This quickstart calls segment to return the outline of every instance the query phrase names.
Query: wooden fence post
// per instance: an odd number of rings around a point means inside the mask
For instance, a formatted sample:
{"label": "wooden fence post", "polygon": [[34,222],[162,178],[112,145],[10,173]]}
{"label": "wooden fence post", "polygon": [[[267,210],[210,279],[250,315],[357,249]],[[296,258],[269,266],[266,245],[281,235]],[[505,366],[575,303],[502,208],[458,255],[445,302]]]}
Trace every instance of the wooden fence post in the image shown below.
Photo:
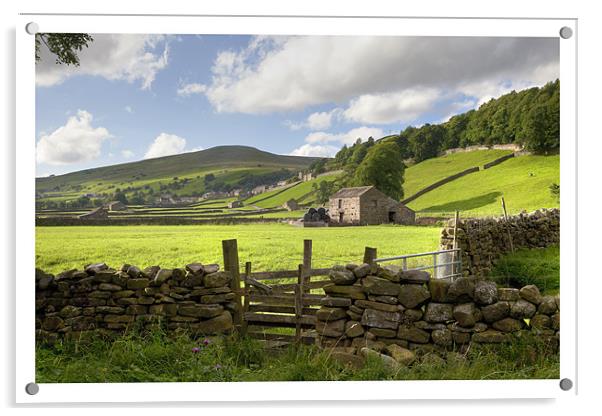
{"label": "wooden fence post", "polygon": [[244,314],[249,311],[250,301],[250,295],[251,285],[248,284],[247,279],[250,277],[252,265],[251,262],[246,262],[245,267],[244,292],[244,301],[242,317],[241,330],[241,334],[246,337],[248,330],[248,322],[244,318]]}
{"label": "wooden fence post", "polygon": [[298,267],[298,281],[294,291],[295,299],[294,303],[295,305],[295,342],[299,343],[301,339],[301,320],[303,308],[303,303],[304,283],[303,285],[304,277],[304,267],[302,263]]}
{"label": "wooden fence post", "polygon": [[[459,211],[457,210],[455,211],[454,224],[454,229],[453,244],[452,248],[455,250],[457,249],[457,235],[458,229],[459,215]],[[456,251],[453,251],[452,254],[452,281],[455,276],[457,269],[455,262],[456,262]],[[462,273],[462,269],[458,272]]]}
{"label": "wooden fence post", "polygon": [[311,275],[312,263],[312,240],[304,239],[303,263],[303,277],[302,281],[304,293],[309,290],[307,283]]}
{"label": "wooden fence post", "polygon": [[231,240],[223,240],[222,242],[224,265],[224,270],[230,272],[231,276],[230,288],[235,293],[236,312],[233,317],[234,326],[240,327],[242,320],[242,307],[240,277],[240,270],[238,252],[237,242],[236,238]]}
{"label": "wooden fence post", "polygon": [[502,197],[501,200],[504,216],[508,235],[510,248],[510,249],[513,254],[514,250],[513,243],[509,225],[506,207],[504,197]]}
{"label": "wooden fence post", "polygon": [[369,264],[373,264],[375,259],[377,258],[377,248],[365,247],[365,250],[363,262]]}

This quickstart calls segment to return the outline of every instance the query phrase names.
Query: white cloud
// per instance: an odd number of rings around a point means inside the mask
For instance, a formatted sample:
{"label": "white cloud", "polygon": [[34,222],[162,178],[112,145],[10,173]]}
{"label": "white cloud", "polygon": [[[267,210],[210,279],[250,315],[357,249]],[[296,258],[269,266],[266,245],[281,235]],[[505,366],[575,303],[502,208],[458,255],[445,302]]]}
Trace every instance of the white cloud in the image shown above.
{"label": "white cloud", "polygon": [[319,145],[305,144],[294,150],[289,155],[298,156],[325,157],[332,157],[338,152],[339,148],[329,145]]}
{"label": "white cloud", "polygon": [[94,41],[89,44],[88,48],[83,48],[78,54],[80,61],[80,66],[66,65],[57,65],[54,57],[43,44],[40,49],[41,60],[36,65],[36,85],[41,86],[51,86],[61,83],[71,76],[83,75],[101,76],[109,80],[125,80],[129,82],[140,81],[142,89],[149,89],[154,81],[156,74],[167,66],[169,54],[169,45],[166,37],[161,35],[109,34],[92,34]]}
{"label": "white cloud", "polygon": [[177,93],[180,96],[186,97],[195,94],[203,94],[205,93],[207,88],[205,85],[197,83],[188,83],[190,84],[185,84],[178,88]]}
{"label": "white cloud", "polygon": [[124,158],[129,159],[135,156],[134,152],[128,149],[126,149],[121,151],[121,156]]}
{"label": "white cloud", "polygon": [[289,127],[292,130],[298,130],[302,128],[306,128],[312,130],[321,130],[328,129],[331,125],[334,118],[340,117],[341,113],[341,109],[336,108],[332,110],[327,112],[316,112],[309,115],[305,121],[299,123],[295,123],[289,120],[285,121],[285,125]]}
{"label": "white cloud", "polygon": [[113,136],[108,131],[105,127],[98,127],[94,128],[91,124],[93,117],[89,112],[82,110],[78,110],[77,115],[69,117],[66,124],[60,127],[50,134],[41,136],[36,147],[36,159],[38,163],[44,163],[52,165],[64,165],[94,160],[100,156],[102,143]]}
{"label": "white cloud", "polygon": [[185,151],[186,143],[186,139],[183,138],[176,135],[166,133],[162,133],[158,136],[157,136],[144,155],[144,159],[154,158],[172,155],[181,153]]}
{"label": "white cloud", "polygon": [[441,94],[437,89],[431,88],[426,89],[409,89],[392,93],[376,94],[366,94],[352,100],[342,115],[349,121],[361,123],[382,124],[386,124],[398,122],[410,122],[414,120],[424,113],[432,108]]}
{"label": "white cloud", "polygon": [[[407,90],[422,89],[449,92],[469,83],[487,82],[493,85],[509,82],[517,85],[521,83],[543,83],[558,77],[559,48],[557,39],[544,38],[444,37],[361,37],[339,36],[295,36],[291,37],[254,37],[247,47],[237,51],[231,50],[220,52],[214,61],[212,82],[204,92],[214,108],[220,112],[265,113],[277,111],[298,111],[313,105],[346,102],[360,96],[381,96],[395,90],[399,95]],[[391,102],[374,115],[358,112],[356,118],[388,120],[394,118]]]}
{"label": "white cloud", "polygon": [[126,112],[130,113],[131,115],[133,112],[133,110],[131,106],[125,106],[124,108]]}
{"label": "white cloud", "polygon": [[349,145],[355,143],[358,138],[362,139],[364,141],[371,137],[378,139],[384,136],[384,133],[382,129],[378,128],[362,126],[362,127],[355,128],[343,133],[313,132],[306,136],[305,141],[307,143],[321,143],[336,142]]}

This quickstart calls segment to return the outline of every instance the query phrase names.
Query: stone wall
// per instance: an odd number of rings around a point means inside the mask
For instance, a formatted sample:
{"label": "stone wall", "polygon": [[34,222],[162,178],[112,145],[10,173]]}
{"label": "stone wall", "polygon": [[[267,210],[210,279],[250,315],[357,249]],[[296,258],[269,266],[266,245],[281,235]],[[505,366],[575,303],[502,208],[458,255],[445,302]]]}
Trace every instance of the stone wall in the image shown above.
{"label": "stone wall", "polygon": [[335,357],[351,363],[368,355],[378,355],[386,361],[392,359],[407,364],[412,361],[416,350],[425,351],[464,349],[471,343],[508,343],[515,336],[531,334],[545,341],[555,350],[559,344],[560,301],[558,297],[542,296],[536,286],[526,286],[521,289],[497,288],[495,283],[472,277],[460,277],[454,281],[439,279],[431,280],[429,274],[423,271],[402,272],[398,266],[361,265],[335,266],[330,273],[331,284],[324,288],[326,294],[317,313],[316,329],[320,346],[332,348]]}
{"label": "stone wall", "polygon": [[231,276],[228,272],[219,271],[219,265],[188,264],[185,268],[165,269],[155,266],[141,270],[135,266],[125,264],[117,271],[103,263],[87,265],[83,270],[68,270],[55,276],[36,269],[36,336],[38,340],[52,343],[60,337],[79,339],[95,333],[110,335],[120,334],[132,328],[149,329],[160,327],[168,331],[185,330],[196,336],[230,332],[233,326],[232,314],[236,309],[235,296],[230,287]]}
{"label": "stone wall", "polygon": [[472,173],[479,171],[479,167],[472,167],[465,170],[455,174],[451,175],[432,184],[422,189],[409,197],[405,198],[402,202],[403,204],[407,204],[411,202],[424,194],[429,192],[450,182],[465,176]]}
{"label": "stone wall", "polygon": [[[507,222],[504,217],[460,220],[458,224],[457,241],[457,247],[462,249],[462,263],[464,275],[485,276],[489,273],[496,262],[501,256],[510,252],[512,248],[542,248],[560,243],[560,209],[543,209],[530,213],[524,213],[514,216],[509,216]],[[453,249],[454,229],[454,220],[452,219],[442,231],[441,240],[441,249]]]}

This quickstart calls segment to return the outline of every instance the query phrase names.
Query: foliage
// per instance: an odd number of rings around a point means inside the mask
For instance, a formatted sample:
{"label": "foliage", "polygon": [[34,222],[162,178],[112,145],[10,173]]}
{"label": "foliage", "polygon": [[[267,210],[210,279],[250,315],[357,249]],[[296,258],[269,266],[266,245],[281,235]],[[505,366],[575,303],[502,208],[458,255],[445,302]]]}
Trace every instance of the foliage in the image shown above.
{"label": "foliage", "polygon": [[432,353],[425,355],[409,367],[402,366],[395,370],[386,368],[380,359],[369,359],[363,367],[357,369],[343,365],[332,358],[328,350],[321,350],[313,346],[292,346],[279,351],[267,350],[256,340],[233,336],[224,338],[192,339],[186,335],[168,336],[160,330],[149,334],[132,333],[114,341],[96,337],[88,340],[59,342],[53,346],[36,345],[36,383],[172,382],[231,381],[336,381],[359,380],[424,380],[547,379],[559,378],[559,355],[539,340],[526,336],[504,345],[475,345],[464,355],[453,352],[444,353],[445,360],[433,360]]}
{"label": "foliage", "polygon": [[312,188],[314,189],[315,193],[315,200],[318,204],[322,205],[328,203],[331,195],[336,192],[337,185],[333,182],[327,181],[320,181],[322,182],[312,184]]}
{"label": "foliage", "polygon": [[503,285],[519,288],[531,284],[535,284],[544,293],[549,294],[553,294],[557,293],[560,287],[560,248],[556,246],[539,249],[521,249],[506,255],[500,259],[491,273],[491,277]]}
{"label": "foliage", "polygon": [[365,156],[355,172],[352,182],[354,186],[365,186],[370,185],[374,186],[390,197],[396,200],[400,200],[404,196],[402,184],[405,166],[401,158],[398,146],[394,143],[383,143],[370,147]]}
{"label": "foliage", "polygon": [[56,64],[61,64],[79,66],[80,62],[78,54],[84,47],[88,47],[90,42],[93,42],[93,38],[89,34],[77,33],[38,33],[35,37],[35,56],[36,62],[40,61],[40,48],[43,43],[52,54],[56,56]]}
{"label": "foliage", "polygon": [[556,183],[552,183],[549,187],[550,192],[556,199],[558,202],[560,199],[560,185]]}

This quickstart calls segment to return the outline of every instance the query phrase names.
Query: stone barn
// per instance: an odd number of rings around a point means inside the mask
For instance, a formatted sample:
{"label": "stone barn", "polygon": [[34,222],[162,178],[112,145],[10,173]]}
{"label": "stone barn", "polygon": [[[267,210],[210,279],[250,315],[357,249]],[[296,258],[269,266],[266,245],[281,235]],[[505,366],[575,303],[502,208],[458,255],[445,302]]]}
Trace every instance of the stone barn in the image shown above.
{"label": "stone barn", "polygon": [[112,201],[107,204],[109,211],[123,211],[127,210],[127,206],[120,201]]}
{"label": "stone barn", "polygon": [[295,199],[290,199],[283,204],[283,208],[287,209],[289,211],[293,211],[298,210],[300,209],[299,205]]}
{"label": "stone barn", "polygon": [[228,203],[228,208],[239,208],[243,206],[243,202],[240,200],[236,200]]}
{"label": "stone barn", "polygon": [[108,208],[107,208],[103,206],[100,207],[95,209],[87,213],[79,215],[78,218],[83,219],[108,219]]}
{"label": "stone barn", "polygon": [[408,225],[415,223],[415,213],[400,202],[394,200],[383,193],[373,186],[366,186],[362,187],[343,188],[330,197],[329,210],[332,222],[337,224],[360,225],[374,225],[391,223]]}

